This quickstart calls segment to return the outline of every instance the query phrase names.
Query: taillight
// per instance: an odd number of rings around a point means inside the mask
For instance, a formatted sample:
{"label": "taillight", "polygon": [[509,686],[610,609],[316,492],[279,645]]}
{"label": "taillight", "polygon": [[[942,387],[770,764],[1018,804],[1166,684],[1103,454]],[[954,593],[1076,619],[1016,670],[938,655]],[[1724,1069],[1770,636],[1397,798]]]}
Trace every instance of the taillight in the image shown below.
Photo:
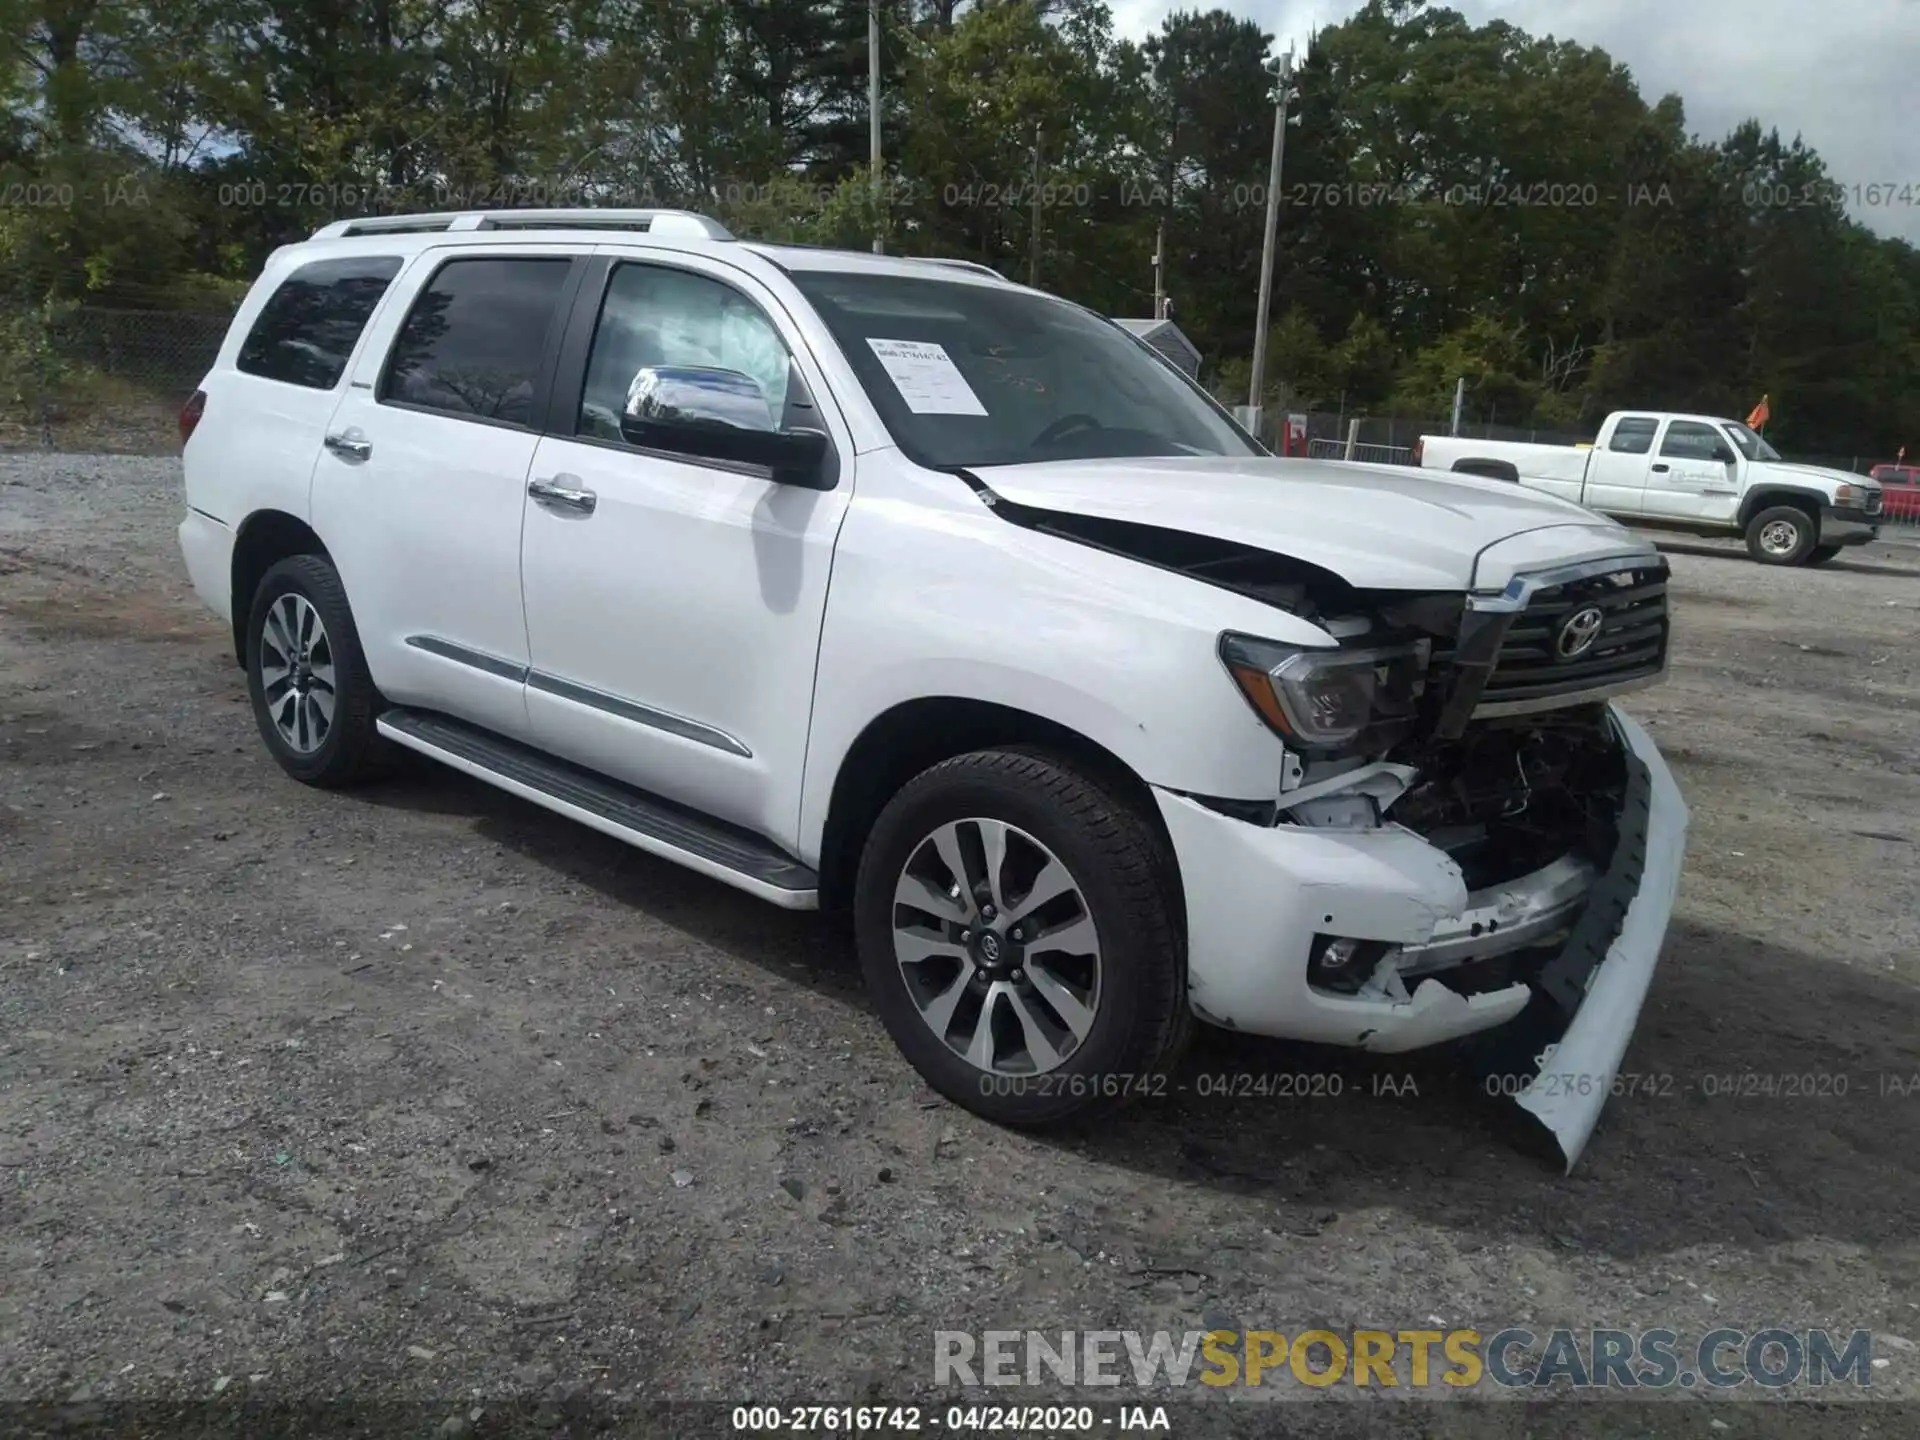
{"label": "taillight", "polygon": [[186,444],[203,415],[205,410],[207,399],[204,391],[196,390],[181,409],[178,419],[178,425],[182,446]]}
{"label": "taillight", "polygon": [[1410,465],[1417,467],[1421,466],[1424,447],[1424,437],[1420,437],[1412,445],[1410,455]]}

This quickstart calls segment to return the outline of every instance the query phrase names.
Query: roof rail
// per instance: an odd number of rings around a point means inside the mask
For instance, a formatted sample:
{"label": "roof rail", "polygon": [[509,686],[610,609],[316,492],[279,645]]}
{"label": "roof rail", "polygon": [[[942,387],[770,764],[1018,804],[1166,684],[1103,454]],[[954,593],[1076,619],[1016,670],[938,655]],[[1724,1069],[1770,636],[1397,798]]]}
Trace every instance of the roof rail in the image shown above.
{"label": "roof rail", "polygon": [[312,239],[381,234],[422,233],[490,230],[589,229],[636,231],[670,237],[723,240],[735,238],[719,221],[690,211],[667,209],[572,208],[429,212],[368,217],[335,221],[314,232]]}
{"label": "roof rail", "polygon": [[1002,280],[1007,278],[1004,274],[982,263],[964,259],[943,257],[917,257],[928,263],[968,270],[989,275]]}

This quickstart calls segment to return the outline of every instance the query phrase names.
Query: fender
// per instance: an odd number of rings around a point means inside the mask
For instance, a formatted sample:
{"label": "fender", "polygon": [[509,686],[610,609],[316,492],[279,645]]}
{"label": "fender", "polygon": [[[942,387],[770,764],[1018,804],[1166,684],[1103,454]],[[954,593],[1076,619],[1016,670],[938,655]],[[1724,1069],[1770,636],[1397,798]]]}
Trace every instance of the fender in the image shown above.
{"label": "fender", "polygon": [[1833,505],[1833,497],[1812,488],[1765,481],[1753,489],[1743,498],[1737,517],[1738,523],[1744,527],[1756,513],[1772,505],[1797,501],[1811,501],[1817,515]]}

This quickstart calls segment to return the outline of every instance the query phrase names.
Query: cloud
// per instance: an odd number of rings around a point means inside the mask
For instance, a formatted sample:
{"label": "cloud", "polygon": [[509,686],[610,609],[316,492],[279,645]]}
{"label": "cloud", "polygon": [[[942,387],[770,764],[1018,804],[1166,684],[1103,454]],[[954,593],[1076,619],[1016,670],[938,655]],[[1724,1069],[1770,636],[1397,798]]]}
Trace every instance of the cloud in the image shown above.
{"label": "cloud", "polygon": [[[1528,32],[1598,46],[1629,67],[1649,104],[1670,92],[1682,96],[1690,129],[1705,139],[1718,140],[1746,118],[1802,138],[1824,158],[1832,178],[1847,188],[1850,214],[1876,231],[1920,243],[1920,4],[1920,0],[1787,0],[1585,0],[1571,7],[1561,0],[1456,0],[1452,6],[1477,23],[1500,18]],[[1279,49],[1355,12],[1354,0],[1220,0],[1220,7],[1254,20],[1279,37]],[[1143,37],[1175,9],[1208,8],[1212,0],[1116,0],[1112,8],[1121,33]]]}

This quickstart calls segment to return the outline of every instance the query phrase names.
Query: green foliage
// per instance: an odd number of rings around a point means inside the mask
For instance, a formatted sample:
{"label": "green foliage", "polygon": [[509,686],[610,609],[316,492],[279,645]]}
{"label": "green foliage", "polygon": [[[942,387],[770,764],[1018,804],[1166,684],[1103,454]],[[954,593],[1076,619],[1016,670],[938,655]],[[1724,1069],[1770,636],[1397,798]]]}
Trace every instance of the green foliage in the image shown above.
{"label": "green foliage", "polygon": [[[1268,34],[1220,10],[1180,9],[1140,45],[1119,40],[1100,0],[882,0],[885,165],[878,185],[868,169],[866,4],[840,0],[0,0],[0,180],[20,202],[0,213],[0,259],[11,282],[1,361],[10,384],[40,359],[48,304],[198,310],[227,308],[270,250],[344,213],[462,206],[676,203],[720,214],[739,234],[810,243],[976,258],[1112,315],[1149,315],[1158,235],[1175,319],[1202,349],[1217,392],[1245,400],[1274,128]],[[1920,255],[1851,221],[1817,153],[1752,121],[1713,145],[1690,137],[1678,97],[1646,98],[1608,54],[1414,0],[1373,0],[1320,38],[1298,72],[1286,153],[1268,356],[1269,404],[1446,414],[1464,377],[1470,418],[1579,428],[1621,404],[1743,412],[1768,391],[1784,445],[1881,452],[1920,441]]]}

